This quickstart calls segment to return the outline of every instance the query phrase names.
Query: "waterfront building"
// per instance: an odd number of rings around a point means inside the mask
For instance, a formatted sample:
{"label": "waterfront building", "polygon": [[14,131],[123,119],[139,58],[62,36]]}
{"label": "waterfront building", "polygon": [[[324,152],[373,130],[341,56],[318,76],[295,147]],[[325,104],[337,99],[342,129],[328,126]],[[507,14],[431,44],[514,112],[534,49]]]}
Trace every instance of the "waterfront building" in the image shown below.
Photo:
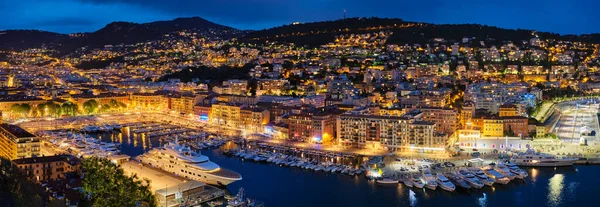
{"label": "waterfront building", "polygon": [[177,95],[170,97],[169,98],[168,106],[169,110],[181,113],[182,114],[193,114],[194,110],[194,107],[196,103],[196,96],[191,94],[180,94],[182,95]]}
{"label": "waterfront building", "polygon": [[194,115],[198,116],[200,121],[207,122],[210,120],[212,108],[212,104],[210,103],[199,103],[194,106]]}
{"label": "waterfront building", "polygon": [[217,102],[211,106],[211,110],[210,121],[213,124],[229,127],[239,128],[240,126],[241,107],[237,105],[225,102]]}
{"label": "waterfront building", "polygon": [[483,121],[483,136],[496,137],[500,137],[504,136],[504,124],[503,119],[497,118],[484,118]]}
{"label": "waterfront building", "polygon": [[167,109],[167,107],[168,99],[164,97],[164,96],[160,94],[150,93],[136,93],[131,95],[131,104],[134,109],[143,110],[152,110],[159,111]]}
{"label": "waterfront building", "polygon": [[245,129],[247,133],[262,133],[265,131],[265,127],[270,121],[270,114],[268,110],[256,107],[257,106],[247,106],[240,109],[240,118],[241,128]]}
{"label": "waterfront building", "polygon": [[17,125],[13,125],[2,123],[0,115],[0,156],[5,158],[11,160],[22,158],[36,157],[41,155],[40,150],[40,141],[38,137],[25,130]]}
{"label": "waterfront building", "polygon": [[337,121],[337,138],[342,145],[361,148],[386,148],[391,151],[430,150],[441,149],[445,141],[437,140],[434,137],[435,124],[433,122],[421,121],[405,117],[382,116],[368,115],[342,114]]}
{"label": "waterfront building", "polygon": [[455,110],[450,108],[434,107],[417,107],[416,110],[420,110],[423,114],[422,119],[426,121],[434,122],[436,125],[436,130],[443,132],[447,134],[451,134],[455,132],[458,128],[458,112]]}
{"label": "waterfront building", "polygon": [[80,160],[74,156],[68,155],[56,155],[54,156],[35,157],[27,158],[15,159],[13,161],[22,172],[31,180],[36,182],[47,181],[65,178],[65,173],[73,172],[77,172],[79,170]]}
{"label": "waterfront building", "polygon": [[323,143],[327,144],[335,141],[337,117],[342,114],[342,110],[316,110],[318,111],[305,112],[298,114],[293,114],[288,117],[286,121],[289,127],[289,138],[296,140],[317,143]]}
{"label": "waterfront building", "polygon": [[504,130],[505,134],[510,132],[512,134],[507,134],[508,136],[527,137],[529,136],[529,128],[528,119],[527,117],[515,116],[508,116],[504,117],[501,117],[503,121],[504,125]]}

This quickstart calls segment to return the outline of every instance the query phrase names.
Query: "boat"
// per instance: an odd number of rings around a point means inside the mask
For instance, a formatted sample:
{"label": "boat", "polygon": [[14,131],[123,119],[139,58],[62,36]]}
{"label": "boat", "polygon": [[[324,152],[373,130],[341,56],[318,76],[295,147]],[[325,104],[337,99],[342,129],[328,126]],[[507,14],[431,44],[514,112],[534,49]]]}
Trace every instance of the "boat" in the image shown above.
{"label": "boat", "polygon": [[456,186],[447,178],[443,175],[441,174],[437,174],[437,178],[436,181],[439,187],[447,191],[452,192],[455,190]]}
{"label": "boat", "polygon": [[522,179],[528,177],[528,173],[525,170],[521,169],[516,165],[511,163],[507,163],[506,166],[507,167],[511,170],[509,171],[517,175],[517,178]]}
{"label": "boat", "polygon": [[408,187],[413,187],[414,186],[410,179],[408,178],[406,179],[405,179],[402,181],[404,184],[405,185]]}
{"label": "boat", "polygon": [[[466,182],[472,187],[478,189],[483,187],[484,185],[484,183],[473,174],[470,172],[462,169],[458,171],[458,176],[461,176],[464,180]],[[492,183],[493,185],[493,182]]]}
{"label": "boat", "polygon": [[509,183],[510,181],[511,180],[507,177],[506,177],[500,173],[493,169],[486,169],[488,170],[484,170],[484,173],[491,178],[494,179],[495,183],[504,184],[504,185]]}
{"label": "boat", "polygon": [[492,186],[495,182],[496,181],[492,178],[488,176],[482,171],[479,169],[473,169],[472,171],[475,176],[482,182],[487,186]]}
{"label": "boat", "polygon": [[199,153],[193,151],[188,147],[180,145],[176,142],[174,143],[170,143],[162,147],[153,149],[137,157],[136,159],[143,163],[148,164],[189,179],[195,180],[209,184],[225,186],[229,184],[242,179],[241,175],[239,173],[222,168],[217,164],[209,160],[209,158]]}
{"label": "boat", "polygon": [[443,175],[451,181],[455,186],[460,187],[464,189],[470,189],[471,187],[471,185],[464,179],[459,175],[455,173],[451,172],[447,172],[443,174]]}
{"label": "boat", "polygon": [[422,180],[416,175],[412,177],[411,180],[410,180],[413,185],[414,186],[421,189],[422,188],[424,187],[424,184]]}
{"label": "boat", "polygon": [[425,187],[431,190],[435,190],[437,187],[436,177],[432,175],[430,170],[428,169],[424,169],[422,172],[422,180],[425,185]]}
{"label": "boat", "polygon": [[[493,169],[500,173],[506,177],[507,177],[511,180],[513,180],[518,176],[510,171],[510,169],[503,164],[498,164],[494,165]],[[519,178],[522,179],[522,177]]]}
{"label": "boat", "polygon": [[511,158],[510,162],[515,164],[519,166],[540,167],[559,167],[572,166],[579,158],[558,158],[554,155],[542,153],[537,153],[533,150],[530,149]]}
{"label": "boat", "polygon": [[385,178],[375,181],[380,184],[398,184],[399,181],[397,180],[392,179],[388,178]]}

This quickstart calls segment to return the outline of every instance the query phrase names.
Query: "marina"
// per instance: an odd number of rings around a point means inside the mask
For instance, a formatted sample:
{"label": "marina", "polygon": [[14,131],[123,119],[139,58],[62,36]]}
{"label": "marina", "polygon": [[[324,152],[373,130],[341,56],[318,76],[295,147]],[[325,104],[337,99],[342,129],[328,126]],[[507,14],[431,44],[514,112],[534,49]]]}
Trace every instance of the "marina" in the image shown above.
{"label": "marina", "polygon": [[[551,173],[555,171],[568,173],[582,167],[596,168],[596,166],[574,166],[554,168],[540,168],[520,167],[513,163],[504,163],[505,159],[494,159],[495,165],[489,165],[489,158],[485,164],[482,160],[472,159],[480,167],[468,166],[460,160],[433,159],[390,156],[368,156],[349,153],[298,148],[257,141],[250,141],[236,137],[221,136],[166,123],[144,122],[119,123],[120,129],[87,131],[70,129],[39,131],[40,135],[51,143],[76,143],[80,140],[82,145],[114,145],[117,154],[123,154],[133,157],[141,157],[154,149],[168,148],[173,143],[180,143],[182,147],[192,153],[199,153],[225,169],[230,169],[241,175],[251,175],[222,187],[229,194],[236,194],[241,187],[249,189],[247,195],[261,201],[267,206],[279,206],[278,199],[266,195],[273,192],[269,189],[298,184],[304,188],[322,186],[318,183],[302,179],[304,183],[297,183],[301,177],[314,177],[315,181],[332,182],[326,187],[348,193],[365,190],[385,194],[395,193],[394,201],[384,199],[382,203],[396,203],[403,205],[419,206],[437,203],[441,196],[450,202],[455,200],[490,199],[499,191],[518,192],[535,184],[541,172]],[[268,189],[256,189],[251,183],[260,178],[269,180]],[[204,202],[205,206],[226,206],[227,198]],[[369,200],[382,197],[373,194],[362,200],[366,203],[374,202]],[[478,203],[473,206],[495,206],[491,203],[482,205]],[[286,181],[280,180],[279,176],[291,179]],[[336,185],[349,187],[343,189],[337,189]],[[290,206],[305,206],[310,204],[304,203]],[[218,187],[223,184],[206,182]],[[156,133],[165,133],[165,135],[149,136]],[[272,175],[271,179],[261,177],[265,175]],[[528,202],[528,198],[514,202]],[[527,153],[523,153],[512,157],[517,158]],[[337,199],[322,201],[331,203]],[[404,199],[413,200],[406,204]],[[350,183],[356,185],[349,188]],[[187,175],[180,174],[184,179]],[[110,126],[100,124],[96,126]],[[547,206],[561,206],[552,204]],[[558,157],[547,157],[553,159]]]}

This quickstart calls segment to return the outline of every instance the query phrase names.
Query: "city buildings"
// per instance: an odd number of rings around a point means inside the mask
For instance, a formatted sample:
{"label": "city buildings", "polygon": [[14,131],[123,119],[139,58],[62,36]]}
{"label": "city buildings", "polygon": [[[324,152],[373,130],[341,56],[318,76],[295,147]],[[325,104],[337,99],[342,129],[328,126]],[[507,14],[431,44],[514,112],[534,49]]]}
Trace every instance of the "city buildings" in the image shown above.
{"label": "city buildings", "polygon": [[73,172],[77,172],[79,170],[80,160],[77,158],[70,155],[57,155],[53,156],[47,156],[27,158],[15,159],[13,161],[22,172],[31,180],[36,182],[47,181],[55,180],[65,178],[65,173]]}
{"label": "city buildings", "polygon": [[18,126],[9,124],[2,123],[2,117],[0,113],[0,156],[6,159],[12,160],[22,158],[37,157],[41,155],[40,150],[40,142],[39,138],[29,132]]}
{"label": "city buildings", "polygon": [[386,148],[391,151],[430,150],[435,148],[439,149],[444,146],[445,140],[434,135],[435,124],[431,122],[421,121],[403,117],[343,114],[339,117],[337,122],[338,126],[337,137],[342,145],[363,148]]}

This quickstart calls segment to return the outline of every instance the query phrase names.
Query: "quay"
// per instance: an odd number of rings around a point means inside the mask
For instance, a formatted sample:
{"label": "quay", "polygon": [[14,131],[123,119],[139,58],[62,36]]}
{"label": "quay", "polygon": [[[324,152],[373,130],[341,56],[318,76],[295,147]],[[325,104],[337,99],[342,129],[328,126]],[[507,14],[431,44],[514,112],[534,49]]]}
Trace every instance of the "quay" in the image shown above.
{"label": "quay", "polygon": [[126,161],[122,161],[120,164],[125,173],[130,176],[136,174],[139,179],[147,179],[151,181],[150,185],[152,192],[154,192],[160,206],[166,206],[170,207],[179,206],[186,203],[189,206],[199,205],[215,199],[223,198],[225,194],[224,190],[196,181],[183,178],[159,169],[133,161],[128,160]]}

